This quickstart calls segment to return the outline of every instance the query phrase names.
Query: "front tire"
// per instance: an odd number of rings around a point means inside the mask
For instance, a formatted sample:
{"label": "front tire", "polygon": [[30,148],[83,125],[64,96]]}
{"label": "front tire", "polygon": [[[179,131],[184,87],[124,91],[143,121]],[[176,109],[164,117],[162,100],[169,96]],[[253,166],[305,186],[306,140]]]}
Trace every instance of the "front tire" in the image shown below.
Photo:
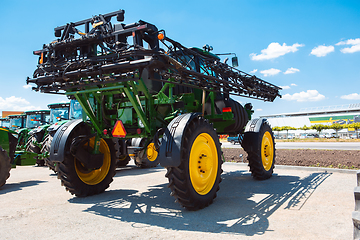
{"label": "front tire", "polygon": [[[41,150],[40,147],[35,144],[37,142],[41,142],[41,141],[40,137],[35,134],[30,136],[26,144],[26,146],[25,150],[28,152],[37,153],[35,154],[40,154]],[[37,159],[36,162],[38,166],[45,166],[45,160],[41,159]]]}
{"label": "front tire", "polygon": [[[67,142],[65,151],[67,153],[63,162],[59,163],[58,176],[62,183],[69,192],[79,197],[83,197],[98,194],[104,192],[112,181],[115,174],[116,164],[117,159],[116,158],[115,150],[113,141],[110,139],[100,139],[100,144],[99,151],[104,154],[103,165],[98,169],[86,169],[80,161],[70,154],[70,144],[75,137],[76,137],[82,134],[80,132],[75,130],[70,136]],[[92,149],[94,146],[94,137],[89,140],[89,145]]]}
{"label": "front tire", "polygon": [[[156,150],[153,142],[152,142],[148,144],[145,149],[140,151],[136,153],[134,160],[134,161],[136,165],[137,166],[141,168],[149,168],[156,167],[159,163],[159,159],[157,158],[158,154],[157,150]],[[138,147],[145,147],[146,142],[146,138],[141,139],[137,138],[135,138],[131,141],[133,141],[132,145]]]}
{"label": "front tire", "polygon": [[6,182],[6,181],[10,176],[11,165],[10,161],[11,162],[10,158],[6,152],[1,146],[0,148],[0,187],[2,187]]}
{"label": "front tire", "polygon": [[245,132],[243,142],[251,146],[246,150],[248,154],[248,159],[251,173],[254,178],[260,180],[264,180],[268,179],[272,176],[275,162],[275,149],[274,138],[272,130],[270,126],[266,121],[261,126],[259,132],[256,133],[252,132]]}
{"label": "front tire", "polygon": [[196,210],[201,209],[212,203],[214,198],[216,198],[216,193],[219,189],[219,184],[221,181],[221,166],[222,162],[221,157],[220,143],[216,133],[213,128],[208,122],[201,118],[196,118],[191,121],[185,130],[181,147],[181,164],[177,167],[169,167],[166,176],[169,180],[169,185],[167,186],[171,189],[172,194],[181,205],[189,210]]}

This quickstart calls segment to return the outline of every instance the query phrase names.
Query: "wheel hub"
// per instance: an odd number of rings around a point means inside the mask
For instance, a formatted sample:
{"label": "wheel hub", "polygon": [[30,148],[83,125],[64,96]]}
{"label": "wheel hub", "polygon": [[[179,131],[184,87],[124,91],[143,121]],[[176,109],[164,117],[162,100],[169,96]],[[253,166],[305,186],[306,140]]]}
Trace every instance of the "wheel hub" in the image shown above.
{"label": "wheel hub", "polygon": [[205,133],[201,133],[194,141],[190,152],[189,167],[190,177],[192,185],[195,191],[201,195],[205,195],[211,190],[216,178],[217,174],[218,157],[215,143],[209,134]]}
{"label": "wheel hub", "polygon": [[147,148],[147,156],[150,162],[151,160],[152,162],[156,160],[158,155],[158,151],[157,153],[154,143],[150,143]]}
{"label": "wheel hub", "polygon": [[[104,155],[103,162],[102,166],[100,168],[93,170],[85,168],[83,164],[78,160],[75,157],[74,165],[75,163],[75,169],[78,176],[83,182],[89,185],[95,185],[101,182],[107,175],[109,171],[111,163],[111,156],[109,148],[107,144],[104,139],[100,139],[100,144],[99,151]],[[94,137],[89,140],[89,146],[90,148],[94,148],[95,138],[96,137]]]}
{"label": "wheel hub", "polygon": [[268,171],[270,170],[273,163],[274,152],[273,151],[273,140],[271,135],[269,131],[265,132],[262,139],[261,148],[261,153],[262,163],[265,170]]}

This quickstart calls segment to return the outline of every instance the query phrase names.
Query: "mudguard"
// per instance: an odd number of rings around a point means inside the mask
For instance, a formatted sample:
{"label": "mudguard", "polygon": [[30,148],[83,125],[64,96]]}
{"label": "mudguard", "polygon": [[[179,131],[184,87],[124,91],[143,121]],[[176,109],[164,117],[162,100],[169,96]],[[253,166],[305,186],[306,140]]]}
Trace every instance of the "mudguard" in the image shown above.
{"label": "mudguard", "polygon": [[46,124],[48,125],[45,125],[39,126],[33,129],[27,134],[32,135],[33,135],[38,133],[44,130],[49,126],[51,125]]}
{"label": "mudguard", "polygon": [[257,137],[261,127],[263,123],[267,122],[267,119],[263,118],[256,118],[251,120],[247,123],[247,124],[245,128],[244,137],[242,141],[241,140],[241,144],[245,151],[251,151],[253,146],[256,145],[255,141],[257,141],[258,137]]}
{"label": "mudguard", "polygon": [[81,120],[83,119],[77,119],[65,123],[57,130],[51,143],[50,154],[50,161],[55,162],[63,162],[65,157],[65,146],[67,142],[68,138],[73,130],[77,127],[82,124],[87,124]]}
{"label": "mudguard", "polygon": [[67,122],[69,121],[67,120],[63,120],[65,121],[60,121],[56,123],[55,123],[48,127],[47,131],[50,132],[57,131],[61,126]]}
{"label": "mudguard", "polygon": [[259,132],[260,130],[261,125],[268,120],[264,118],[256,118],[251,120],[247,123],[247,124],[245,128],[245,132]]}
{"label": "mudguard", "polygon": [[186,113],[188,114],[183,114],[173,119],[167,127],[165,131],[161,140],[161,144],[158,157],[159,158],[159,162],[162,167],[178,167],[181,163],[181,147],[184,133],[189,123],[197,116],[201,115],[201,113]]}

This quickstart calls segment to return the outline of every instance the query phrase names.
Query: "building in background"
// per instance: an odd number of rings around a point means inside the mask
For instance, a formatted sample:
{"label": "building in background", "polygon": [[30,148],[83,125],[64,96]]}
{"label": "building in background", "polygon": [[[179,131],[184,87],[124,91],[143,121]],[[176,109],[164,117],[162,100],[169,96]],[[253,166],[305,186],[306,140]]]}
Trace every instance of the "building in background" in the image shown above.
{"label": "building in background", "polygon": [[[319,124],[330,125],[334,123],[344,124],[348,124],[356,122],[360,122],[360,103],[353,104],[330,106],[322,107],[306,108],[302,109],[298,112],[294,113],[274,114],[275,115],[260,116],[267,119],[272,127],[278,126],[276,127],[289,126],[299,128],[305,125],[309,127],[315,124]],[[341,138],[351,137],[354,133],[355,135],[354,129],[349,129],[345,128],[338,132]],[[288,134],[295,135],[299,135],[307,133],[316,133],[316,130],[309,130],[305,131],[301,130],[290,130]],[[332,134],[336,131],[331,129],[327,130],[323,130],[322,133],[327,134]]]}
{"label": "building in background", "polygon": [[2,111],[2,116],[0,117],[4,118],[10,115],[14,115],[21,114],[24,112],[22,111]]}

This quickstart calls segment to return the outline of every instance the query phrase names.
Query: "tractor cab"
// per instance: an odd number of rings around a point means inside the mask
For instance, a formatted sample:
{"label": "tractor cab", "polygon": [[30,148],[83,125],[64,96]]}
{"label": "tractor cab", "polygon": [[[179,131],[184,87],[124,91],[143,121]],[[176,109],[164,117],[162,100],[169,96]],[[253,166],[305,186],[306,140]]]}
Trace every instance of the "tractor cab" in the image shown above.
{"label": "tractor cab", "polygon": [[77,100],[73,99],[70,102],[70,108],[69,119],[81,119],[82,117],[82,108],[80,104]]}
{"label": "tractor cab", "polygon": [[34,111],[27,111],[25,112],[26,116],[26,126],[28,129],[32,129],[42,125],[46,124],[50,122],[50,110],[36,110]]}
{"label": "tractor cab", "polygon": [[9,128],[10,126],[10,119],[8,118],[0,118],[0,127],[2,127]]}
{"label": "tractor cab", "polygon": [[60,121],[69,119],[69,113],[70,103],[52,103],[54,104],[49,104],[48,107],[50,110],[50,123],[53,124]]}
{"label": "tractor cab", "polygon": [[19,115],[9,115],[8,118],[10,119],[9,128],[14,131],[20,129],[25,128],[26,124],[26,116],[25,114],[21,114]]}

